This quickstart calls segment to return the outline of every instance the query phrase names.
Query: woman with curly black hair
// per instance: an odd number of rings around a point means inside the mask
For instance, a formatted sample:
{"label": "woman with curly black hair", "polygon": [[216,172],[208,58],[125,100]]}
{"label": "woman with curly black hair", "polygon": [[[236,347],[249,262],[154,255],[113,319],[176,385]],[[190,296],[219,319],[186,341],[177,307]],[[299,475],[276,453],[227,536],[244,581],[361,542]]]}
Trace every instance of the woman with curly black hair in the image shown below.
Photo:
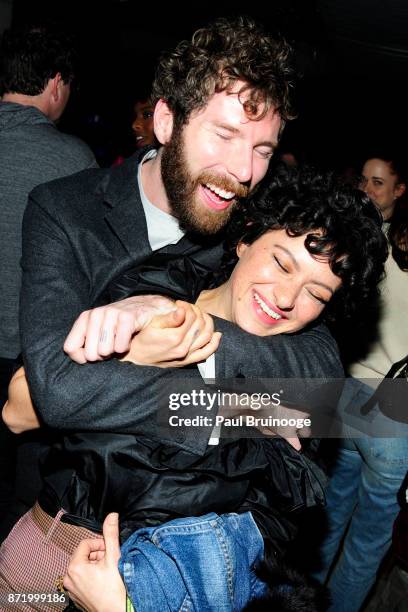
{"label": "woman with curly black hair", "polygon": [[[241,253],[245,246],[252,245],[259,239],[269,243],[269,238],[280,236],[291,251],[291,245],[300,244],[314,264],[321,263],[321,274],[326,266],[338,280],[337,288],[318,300],[326,308],[321,308],[324,320],[334,322],[339,316],[343,320],[352,317],[377,295],[377,284],[381,276],[386,255],[385,246],[379,227],[381,216],[378,210],[364,194],[350,186],[339,182],[333,173],[321,174],[309,166],[299,170],[282,165],[274,170],[274,177],[264,188],[240,207],[232,217],[228,230],[226,251],[217,281],[230,277],[222,288],[207,292],[207,301],[214,302],[218,293],[225,294],[239,269]],[[285,264],[287,257],[277,253],[272,257],[285,278],[290,278],[290,271],[294,266]],[[282,320],[280,325],[261,334],[288,333],[297,329],[283,327]],[[286,307],[287,318],[291,318],[292,306]],[[204,297],[200,297],[199,302],[203,302]],[[319,277],[318,268],[315,275]]]}

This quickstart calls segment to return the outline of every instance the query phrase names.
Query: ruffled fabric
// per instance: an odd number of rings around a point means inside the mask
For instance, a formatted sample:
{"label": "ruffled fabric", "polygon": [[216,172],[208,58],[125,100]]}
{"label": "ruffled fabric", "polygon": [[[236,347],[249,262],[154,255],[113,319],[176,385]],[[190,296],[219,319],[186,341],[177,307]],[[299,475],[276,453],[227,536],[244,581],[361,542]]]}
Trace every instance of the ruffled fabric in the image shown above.
{"label": "ruffled fabric", "polygon": [[[75,524],[96,529],[109,511],[120,510],[121,526],[121,538],[125,539],[140,527],[157,525],[179,517],[198,516],[213,512],[222,513],[251,511],[264,538],[271,542],[275,551],[281,552],[296,533],[297,514],[302,510],[324,504],[325,475],[312,458],[313,451],[299,453],[281,438],[259,438],[222,441],[218,447],[210,447],[202,458],[175,447],[165,446],[157,442],[125,435],[112,438],[107,433],[92,437],[76,433],[66,441],[63,454],[56,452],[52,470],[56,473],[68,465],[76,465],[68,489],[57,491],[59,478],[53,481],[53,495],[47,487],[40,500],[43,510],[53,513],[57,504],[75,517]],[[79,446],[81,450],[80,461],[75,462]]]}

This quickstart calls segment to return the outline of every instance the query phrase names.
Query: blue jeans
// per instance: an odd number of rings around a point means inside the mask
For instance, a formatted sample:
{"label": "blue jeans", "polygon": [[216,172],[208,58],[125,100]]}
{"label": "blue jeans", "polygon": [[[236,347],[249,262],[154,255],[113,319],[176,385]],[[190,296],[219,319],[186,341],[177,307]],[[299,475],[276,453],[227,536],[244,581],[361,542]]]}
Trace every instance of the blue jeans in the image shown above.
{"label": "blue jeans", "polygon": [[[322,582],[326,580],[343,537],[346,532],[342,549],[328,582],[332,598],[331,612],[358,612],[375,580],[378,567],[391,542],[392,527],[399,510],[397,494],[408,469],[408,425],[392,421],[383,415],[376,406],[369,415],[364,434],[358,432],[359,408],[374,394],[371,388],[355,379],[347,379],[339,407],[343,422],[343,432],[345,437],[341,442],[341,448],[326,492],[328,531],[321,549],[322,570],[314,576]],[[371,437],[375,433],[394,437],[381,438]]]}
{"label": "blue jeans", "polygon": [[131,600],[137,612],[229,612],[242,610],[251,599],[262,596],[266,590],[266,585],[255,576],[254,569],[263,558],[263,540],[251,513],[241,514],[226,514],[219,516],[213,512],[204,516],[177,519],[157,527],[139,529],[122,546],[119,568]]}

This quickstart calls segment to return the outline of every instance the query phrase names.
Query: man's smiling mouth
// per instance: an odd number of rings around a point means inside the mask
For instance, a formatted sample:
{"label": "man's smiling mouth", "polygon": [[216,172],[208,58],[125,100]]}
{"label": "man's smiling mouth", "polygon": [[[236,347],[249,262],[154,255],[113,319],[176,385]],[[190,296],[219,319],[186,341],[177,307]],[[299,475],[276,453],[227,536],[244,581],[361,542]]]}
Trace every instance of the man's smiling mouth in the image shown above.
{"label": "man's smiling mouth", "polygon": [[222,211],[232,206],[235,200],[235,192],[227,191],[219,187],[216,187],[210,183],[202,183],[200,186],[202,190],[206,202],[208,207],[216,211]]}
{"label": "man's smiling mouth", "polygon": [[205,186],[208,189],[224,200],[229,200],[233,199],[236,195],[235,192],[225,190],[219,187],[218,187],[211,183],[206,183]]}

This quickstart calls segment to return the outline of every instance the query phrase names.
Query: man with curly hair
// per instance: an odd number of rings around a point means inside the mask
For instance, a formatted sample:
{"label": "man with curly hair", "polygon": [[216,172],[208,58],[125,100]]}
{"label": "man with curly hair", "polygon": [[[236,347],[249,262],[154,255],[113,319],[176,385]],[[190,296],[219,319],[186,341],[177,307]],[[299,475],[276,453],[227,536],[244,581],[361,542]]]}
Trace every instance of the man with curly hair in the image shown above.
{"label": "man with curly hair", "polygon": [[[99,532],[104,516],[112,509],[121,511],[123,535],[132,529],[132,507],[126,493],[138,486],[128,465],[132,464],[134,439],[160,441],[162,435],[157,426],[157,395],[164,387],[161,369],[138,366],[130,339],[161,308],[172,309],[165,320],[167,329],[155,365],[179,367],[205,360],[219,347],[217,359],[226,378],[239,375],[228,360],[228,330],[221,324],[216,332],[211,318],[184,302],[177,309],[164,298],[130,298],[106,307],[106,287],[127,270],[148,261],[153,252],[195,262],[203,274],[218,267],[221,254],[221,231],[239,200],[254,190],[265,175],[285,121],[292,117],[290,94],[293,82],[287,43],[271,38],[250,20],[241,18],[231,22],[221,18],[161,58],[153,88],[154,128],[160,147],[143,149],[121,165],[112,169],[92,170],[34,189],[24,219],[21,325],[24,359],[31,393],[41,420],[62,432],[44,467],[45,486],[38,502],[5,544],[3,558],[8,555],[7,581],[13,579],[12,590],[22,590],[28,584],[43,593],[66,569],[69,557],[80,539]],[[317,325],[288,339],[282,334],[265,353],[265,358],[273,360],[274,377],[340,377],[342,372],[335,343],[325,327]],[[38,561],[43,571],[29,576],[9,572],[12,567],[26,568],[14,554],[12,538],[23,530],[33,541],[45,538]],[[201,456],[206,450],[211,431],[180,427],[172,440],[176,456]],[[259,354],[257,343],[248,334],[245,347],[246,356]],[[124,503],[121,508],[112,508],[112,485]],[[105,356],[129,351],[123,361]],[[196,369],[185,369],[182,376],[195,377]],[[171,382],[177,370],[169,368],[165,375]],[[163,287],[171,287],[172,278],[166,283],[164,270]],[[46,564],[52,548],[53,564]]]}

